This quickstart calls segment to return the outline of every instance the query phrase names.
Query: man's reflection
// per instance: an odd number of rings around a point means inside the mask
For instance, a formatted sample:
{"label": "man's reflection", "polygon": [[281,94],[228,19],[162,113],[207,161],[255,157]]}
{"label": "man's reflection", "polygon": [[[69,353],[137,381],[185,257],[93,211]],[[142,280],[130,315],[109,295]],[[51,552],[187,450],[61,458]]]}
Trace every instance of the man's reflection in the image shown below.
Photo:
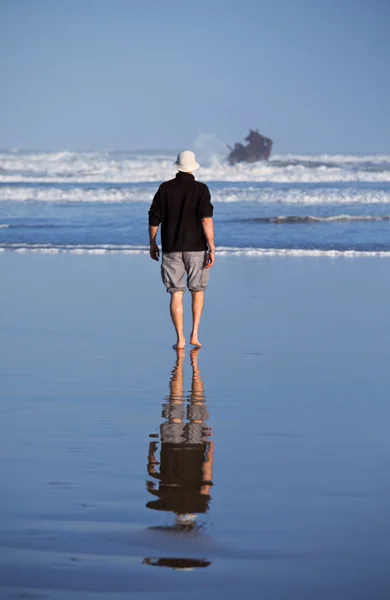
{"label": "man's reflection", "polygon": [[195,525],[197,515],[208,511],[210,499],[210,488],[212,483],[213,443],[209,440],[210,430],[205,423],[209,417],[205,401],[204,389],[198,366],[199,349],[191,350],[192,380],[191,392],[186,399],[184,388],[184,365],[185,355],[184,350],[178,350],[176,363],[171,376],[169,397],[163,404],[162,416],[165,420],[160,427],[160,462],[156,458],[158,441],[150,441],[147,469],[149,475],[159,482],[147,481],[147,490],[157,498],[148,502],[146,506],[150,509],[173,512],[176,517],[174,529],[192,529]]}

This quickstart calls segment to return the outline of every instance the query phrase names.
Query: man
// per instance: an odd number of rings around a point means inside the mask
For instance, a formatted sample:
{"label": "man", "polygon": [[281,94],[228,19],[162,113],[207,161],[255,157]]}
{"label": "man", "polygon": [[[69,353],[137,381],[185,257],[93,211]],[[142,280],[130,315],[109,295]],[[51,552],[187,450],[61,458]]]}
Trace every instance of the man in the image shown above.
{"label": "man", "polygon": [[212,219],[213,211],[208,187],[204,184],[196,181],[192,173],[200,167],[192,151],[184,151],[179,153],[177,160],[174,164],[179,170],[175,178],[162,184],[154,197],[149,213],[150,257],[158,262],[160,254],[156,241],[159,225],[161,224],[162,258],[161,275],[167,290],[171,295],[170,312],[177,336],[176,348],[181,349],[185,347],[183,305],[183,297],[185,290],[185,275],[187,275],[187,285],[192,295],[192,308],[193,324],[190,342],[193,346],[200,347],[198,332],[204,304],[204,294],[209,277],[209,269],[213,266],[215,259],[214,228]]}

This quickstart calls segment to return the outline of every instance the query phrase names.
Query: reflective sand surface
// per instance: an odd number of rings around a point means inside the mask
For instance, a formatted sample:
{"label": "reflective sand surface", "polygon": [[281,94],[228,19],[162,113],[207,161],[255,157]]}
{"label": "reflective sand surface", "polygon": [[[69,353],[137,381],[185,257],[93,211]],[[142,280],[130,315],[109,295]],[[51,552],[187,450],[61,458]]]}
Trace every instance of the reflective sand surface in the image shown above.
{"label": "reflective sand surface", "polygon": [[0,598],[17,598],[180,598],[329,598],[385,600],[388,596],[390,463],[388,390],[390,382],[388,316],[389,285],[387,260],[262,259],[220,258],[211,281],[201,335],[204,346],[200,351],[177,353],[171,348],[173,337],[167,314],[167,301],[154,265],[145,257],[4,255],[0,256],[2,283],[0,291],[0,477]]}

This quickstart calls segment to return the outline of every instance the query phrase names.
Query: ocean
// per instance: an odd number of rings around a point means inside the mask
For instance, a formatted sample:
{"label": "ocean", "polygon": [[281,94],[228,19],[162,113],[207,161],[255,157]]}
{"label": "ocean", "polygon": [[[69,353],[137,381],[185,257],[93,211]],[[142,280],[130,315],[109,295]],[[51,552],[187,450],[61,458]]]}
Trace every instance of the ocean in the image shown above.
{"label": "ocean", "polygon": [[[209,185],[215,210],[216,237],[219,253],[253,255],[273,254],[278,255],[338,256],[372,255],[390,256],[390,156],[366,155],[274,155],[268,163],[244,164],[231,167],[218,157],[207,156],[196,176]],[[154,194],[161,182],[174,177],[175,151],[120,152],[116,151],[84,152],[44,152],[14,150],[0,152],[0,251],[25,251],[92,253],[120,252],[125,253],[147,252],[147,213]]]}

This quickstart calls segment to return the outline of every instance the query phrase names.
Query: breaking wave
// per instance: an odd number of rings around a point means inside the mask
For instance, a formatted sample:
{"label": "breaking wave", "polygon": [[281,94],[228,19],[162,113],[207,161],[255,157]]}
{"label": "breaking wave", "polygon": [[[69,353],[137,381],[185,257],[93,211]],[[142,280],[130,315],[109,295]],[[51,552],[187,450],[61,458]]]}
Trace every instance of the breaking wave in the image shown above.
{"label": "breaking wave", "polygon": [[[360,257],[386,257],[390,258],[390,250],[347,250],[319,249],[313,248],[309,249],[285,248],[251,248],[219,247],[217,250],[217,256],[236,256],[259,257],[275,256],[284,257],[326,257],[330,258],[343,257],[347,258]],[[24,244],[0,244],[0,252],[10,251],[19,253],[36,252],[40,253],[57,254],[64,253],[75,254],[148,254],[150,249],[146,246],[128,245],[114,245],[110,244],[96,245],[75,245],[29,244]]]}
{"label": "breaking wave", "polygon": [[115,253],[136,254],[149,253],[149,246],[125,245],[103,244],[99,245],[77,244],[41,244],[37,243],[33,244],[25,243],[12,243],[8,244],[0,244],[0,252],[10,251],[22,253],[28,252],[55,253],[53,254],[64,253],[87,254],[98,254]]}
{"label": "breaking wave", "polygon": [[367,215],[338,215],[321,217],[313,216],[296,216],[292,215],[292,216],[260,217],[241,219],[234,219],[234,222],[259,223],[270,224],[302,224],[325,223],[350,222],[385,222],[390,221],[390,215],[377,216]]}
{"label": "breaking wave", "polygon": [[[9,229],[16,230],[33,229],[31,230],[38,229],[38,230],[45,229],[73,230],[75,229],[86,230],[85,224],[74,224],[76,223],[68,224],[48,223],[16,223],[4,224],[0,225],[0,229]],[[98,223],[100,224],[89,223],[87,228],[88,230],[96,228],[102,229],[111,227],[111,223]]]}
{"label": "breaking wave", "polygon": [[[174,175],[173,161],[176,157],[174,152],[49,152],[4,152],[0,153],[0,182],[55,182],[59,183],[70,182],[76,183],[109,182],[114,183],[137,182],[157,182],[162,181]],[[237,165],[232,167],[222,161],[214,160],[203,165],[199,172],[199,178],[207,182],[216,181],[300,183],[359,182],[390,182],[390,155],[378,156],[328,155],[274,155],[269,162]]]}
{"label": "breaking wave", "polygon": [[[277,187],[261,184],[240,187],[231,185],[222,187],[210,184],[213,203],[276,203],[309,205],[332,204],[390,204],[390,189],[334,188]],[[0,201],[18,202],[77,203],[150,203],[156,190],[156,186],[143,186],[125,185],[122,187],[92,186],[72,187],[57,187],[44,185],[39,187],[23,185],[19,186],[5,185],[0,185]]]}

